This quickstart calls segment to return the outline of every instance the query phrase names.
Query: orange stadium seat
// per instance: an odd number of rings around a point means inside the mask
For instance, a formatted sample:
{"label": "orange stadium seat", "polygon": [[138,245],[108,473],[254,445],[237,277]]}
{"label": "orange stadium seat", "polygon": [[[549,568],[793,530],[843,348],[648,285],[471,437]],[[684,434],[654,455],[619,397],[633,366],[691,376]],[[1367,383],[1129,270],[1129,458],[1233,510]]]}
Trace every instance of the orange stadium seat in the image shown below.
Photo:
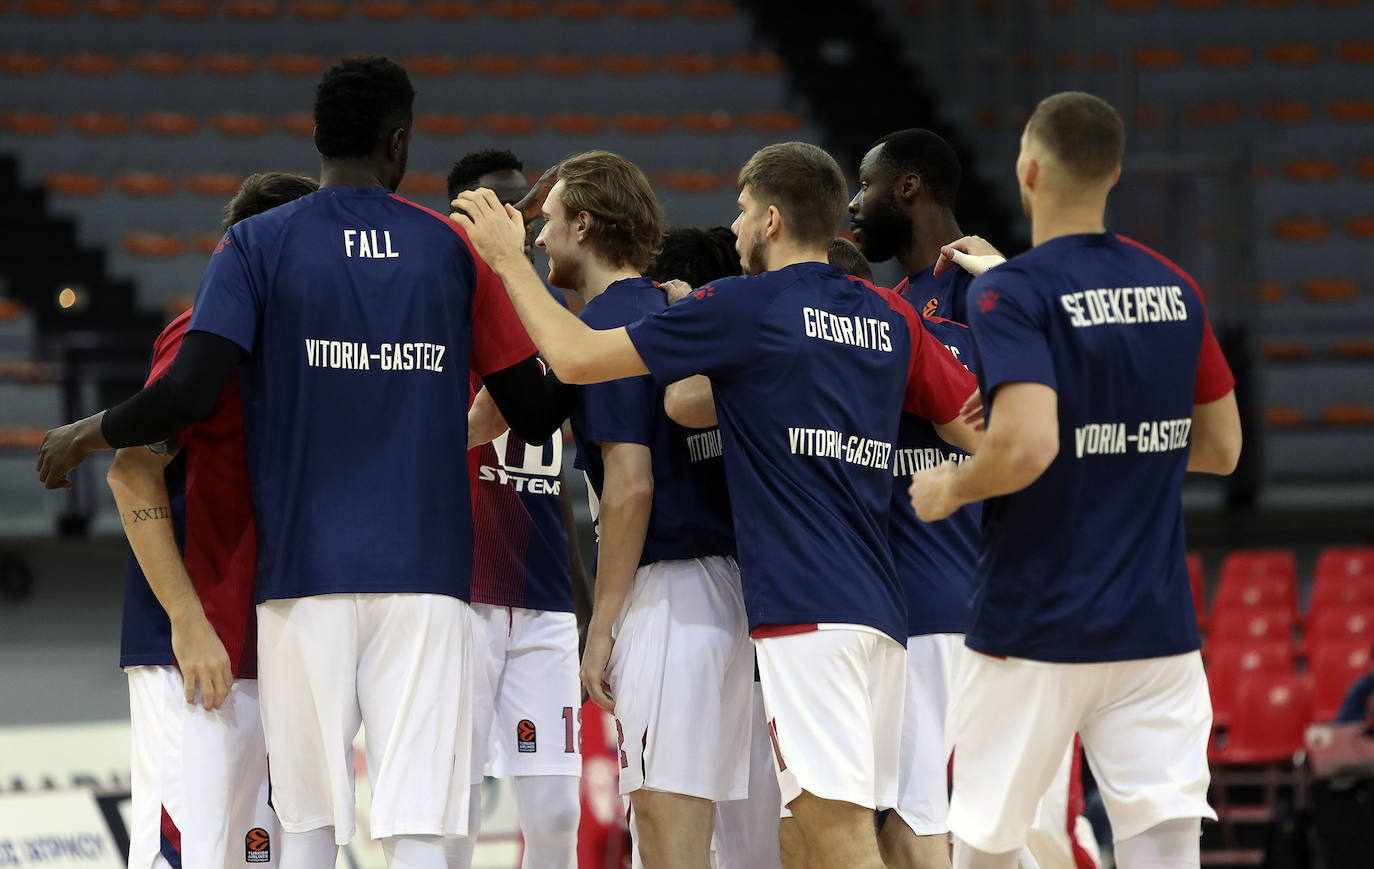
{"label": "orange stadium seat", "polygon": [[1142,128],[1153,129],[1160,126],[1163,116],[1162,110],[1157,105],[1136,105],[1134,112],[1134,119],[1137,126]]}
{"label": "orange stadium seat", "polygon": [[538,129],[538,123],[534,116],[526,113],[491,113],[483,116],[479,122],[483,129],[491,133],[502,135],[529,135],[535,133]]}
{"label": "orange stadium seat", "polygon": [[1213,752],[1213,759],[1222,763],[1245,764],[1277,763],[1291,760],[1293,754],[1303,746],[1304,734],[1311,714],[1311,688],[1307,680],[1297,675],[1255,672],[1240,678],[1236,691],[1231,725],[1226,744]]}
{"label": "orange stadium seat", "polygon": [[1208,636],[1209,642],[1279,640],[1289,643],[1296,616],[1290,607],[1269,610],[1254,608],[1239,608],[1213,612],[1210,618]]}
{"label": "orange stadium seat", "polygon": [[196,252],[208,256],[214,253],[223,237],[223,233],[208,231],[194,233],[191,240],[191,247]]}
{"label": "orange stadium seat", "polygon": [[717,174],[706,170],[670,170],[659,174],[655,180],[656,184],[673,191],[687,193],[707,193],[719,189],[721,179]]}
{"label": "orange stadium seat", "polygon": [[742,119],[745,126],[757,131],[771,133],[789,133],[800,129],[802,125],[801,119],[796,113],[779,110],[773,111],[753,111],[744,113]]}
{"label": "orange stadium seat", "polygon": [[[0,361],[0,379],[30,383],[51,383],[57,380],[53,366],[42,362],[27,360],[11,360],[9,361]],[[22,307],[8,299],[0,307],[0,321],[15,319],[22,313]]]}
{"label": "orange stadium seat", "polygon": [[303,20],[316,21],[336,21],[342,19],[347,13],[347,7],[339,0],[296,0],[289,6],[289,11],[292,16]]}
{"label": "orange stadium seat", "polygon": [[447,55],[425,54],[419,54],[403,57],[402,64],[412,76],[434,77],[438,78],[451,77],[458,74],[460,67],[458,60],[454,57]]}
{"label": "orange stadium seat", "polygon": [[1320,553],[1315,570],[1315,579],[1318,584],[1324,581],[1335,579],[1362,579],[1374,584],[1374,545],[1364,547],[1328,547]]}
{"label": "orange stadium seat", "polygon": [[494,17],[510,20],[521,21],[527,21],[541,17],[544,13],[544,9],[541,4],[532,0],[496,0],[487,6],[487,12]]}
{"label": "orange stadium seat", "polygon": [[312,114],[308,112],[291,112],[278,116],[276,124],[279,129],[290,134],[304,136],[313,136],[314,128],[314,120]]}
{"label": "orange stadium seat", "polygon": [[680,114],[677,119],[677,124],[685,130],[698,133],[721,133],[729,131],[734,125],[734,119],[731,114],[722,110],[715,111],[691,111]]}
{"label": "orange stadium seat", "polygon": [[595,0],[561,0],[553,5],[553,13],[559,17],[575,20],[595,20],[605,17],[608,12],[606,5]]}
{"label": "orange stadium seat", "polygon": [[1346,221],[1346,231],[1351,237],[1362,240],[1374,240],[1374,216],[1355,216]]}
{"label": "orange stadium seat", "polygon": [[174,235],[155,232],[131,232],[123,236],[120,241],[120,248],[135,257],[151,259],[166,258],[178,256],[184,251],[184,244],[181,238]]}
{"label": "orange stadium seat", "polygon": [[51,64],[50,59],[45,55],[29,52],[0,52],[0,74],[15,76],[32,76],[43,75],[49,71]]}
{"label": "orange stadium seat", "polygon": [[185,56],[162,52],[146,52],[137,54],[130,58],[129,63],[131,68],[145,75],[160,77],[177,77],[187,74],[190,70],[190,64]]}
{"label": "orange stadium seat", "polygon": [[209,18],[217,11],[215,4],[209,0],[157,0],[157,11],[161,16],[174,19],[189,20],[197,20]]}
{"label": "orange stadium seat", "polygon": [[27,16],[38,18],[70,18],[76,14],[76,5],[74,0],[22,0],[19,7]]}
{"label": "orange stadium seat", "polygon": [[654,112],[622,112],[613,116],[611,120],[613,126],[621,131],[638,134],[661,134],[667,132],[670,127],[670,121],[666,114]]}
{"label": "orange stadium seat", "polygon": [[1209,125],[1235,123],[1240,119],[1242,113],[1240,103],[1232,99],[1213,99],[1192,104],[1185,109],[1184,118],[1191,125]]}
{"label": "orange stadium seat", "polygon": [[243,180],[243,176],[237,173],[216,171],[196,171],[187,173],[183,178],[183,186],[186,190],[199,195],[216,198],[227,198],[234,195],[238,190]]}
{"label": "orange stadium seat", "polygon": [[613,75],[630,76],[638,76],[647,75],[653,72],[655,68],[653,59],[645,55],[622,54],[612,54],[602,56],[597,63],[602,70]]}
{"label": "orange stadium seat", "polygon": [[194,134],[199,128],[199,120],[194,116],[188,114],[165,111],[146,112],[140,119],[140,125],[146,131],[155,135],[170,136],[185,136]]}
{"label": "orange stadium seat", "polygon": [[11,426],[0,430],[0,447],[27,450],[36,450],[41,444],[46,434],[46,430],[42,427],[22,426]]}
{"label": "orange stadium seat", "polygon": [[606,123],[604,118],[598,115],[587,113],[556,113],[549,116],[546,120],[546,126],[553,131],[569,135],[590,135],[599,133],[604,130]]}
{"label": "orange stadium seat", "polygon": [[706,54],[670,54],[662,57],[662,63],[669,72],[679,75],[691,76],[710,75],[719,72],[721,64],[719,58]]}
{"label": "orange stadium seat", "polygon": [[1259,294],[1262,301],[1266,303],[1277,303],[1283,301],[1286,295],[1286,292],[1282,284],[1271,281],[1266,281],[1261,283],[1259,290]]}
{"label": "orange stadium seat", "polygon": [[411,4],[405,0],[363,0],[358,5],[357,10],[362,17],[376,21],[398,21],[408,19],[412,14],[413,10]]}
{"label": "orange stadium seat", "polygon": [[1221,9],[1226,5],[1227,0],[1174,0],[1174,5],[1181,9],[1192,11],[1213,11]]}
{"label": "orange stadium seat", "polygon": [[1237,689],[1241,680],[1251,674],[1287,675],[1294,671],[1295,655],[1292,645],[1285,641],[1233,642],[1210,643],[1205,652],[1207,678],[1212,699],[1214,726],[1224,727],[1229,726]]}
{"label": "orange stadium seat", "polygon": [[466,116],[452,113],[432,112],[426,112],[415,117],[415,128],[428,135],[449,136],[463,135],[471,131],[472,125],[471,119]]}
{"label": "orange stadium seat", "polygon": [[223,135],[237,137],[249,137],[262,135],[269,130],[269,122],[265,116],[253,113],[231,112],[219,112],[211,116],[210,121],[211,128]]}
{"label": "orange stadium seat", "polygon": [[728,67],[733,71],[750,75],[775,75],[781,73],[784,69],[784,65],[781,59],[777,55],[769,53],[744,53],[730,56],[726,62]]}
{"label": "orange stadium seat", "polygon": [[1290,180],[1305,182],[1319,182],[1335,180],[1339,174],[1339,167],[1335,161],[1323,158],[1314,157],[1310,158],[1293,158],[1284,162],[1284,173]]}
{"label": "orange stadium seat", "polygon": [[1354,282],[1346,279],[1313,279],[1306,282],[1303,287],[1304,295],[1308,300],[1316,302],[1346,302],[1354,300],[1358,294],[1358,290]]}
{"label": "orange stadium seat", "polygon": [[1242,44],[1204,44],[1198,50],[1198,60],[1205,67],[1216,69],[1236,69],[1248,66],[1254,61],[1250,48]]}
{"label": "orange stadium seat", "polygon": [[228,52],[217,52],[202,56],[199,61],[200,67],[206,72],[216,76],[227,77],[241,77],[251,75],[257,72],[258,66],[258,59],[252,55]]}
{"label": "orange stadium seat", "polygon": [[577,77],[585,75],[591,71],[592,63],[588,58],[576,55],[547,54],[535,58],[535,67],[541,74],[557,77]]}
{"label": "orange stadium seat", "polygon": [[1267,9],[1277,9],[1286,8],[1295,4],[1296,0],[1245,0],[1246,5],[1256,8]]}
{"label": "orange stadium seat", "polygon": [[166,197],[175,191],[176,183],[172,177],[162,173],[147,171],[125,171],[117,174],[114,179],[114,186],[121,193],[128,196],[144,198]]}
{"label": "orange stadium seat", "polygon": [[316,78],[324,71],[325,65],[324,61],[319,55],[292,53],[275,54],[267,59],[267,67],[276,74],[286,76]]}
{"label": "orange stadium seat", "polygon": [[467,62],[470,70],[479,76],[494,77],[506,77],[519,75],[526,72],[526,62],[524,58],[511,55],[498,55],[484,54],[471,57]]}
{"label": "orange stadium seat", "polygon": [[231,18],[250,20],[270,20],[280,17],[282,11],[280,5],[274,0],[224,0],[222,7],[224,13]]}
{"label": "orange stadium seat", "polygon": [[1370,639],[1366,638],[1352,638],[1342,641],[1332,640],[1324,642],[1313,650],[1309,667],[1313,684],[1313,711],[1312,716],[1314,721],[1329,721],[1334,720],[1351,685],[1370,669]]}
{"label": "orange stadium seat", "polygon": [[721,19],[731,17],[736,13],[732,4],[723,0],[686,0],[679,5],[679,12],[684,16],[701,19]]}
{"label": "orange stadium seat", "polygon": [[1374,406],[1354,403],[1335,403],[1323,407],[1319,415],[1320,421],[1325,425],[1333,427],[1363,427],[1374,426]]}
{"label": "orange stadium seat", "polygon": [[1158,7],[1157,0],[1107,0],[1106,5],[1109,10],[1120,13],[1133,13],[1154,12]]}
{"label": "orange stadium seat", "polygon": [[65,55],[63,59],[63,65],[66,70],[77,75],[96,77],[102,77],[116,74],[120,67],[120,61],[117,56],[110,54],[87,52],[80,52]]}
{"label": "orange stadium seat", "polygon": [[1367,155],[1356,159],[1355,164],[1355,173],[1368,180],[1374,180],[1374,155]]}
{"label": "orange stadium seat", "polygon": [[1275,405],[1266,409],[1266,424],[1272,428],[1295,428],[1303,425],[1305,421],[1303,414],[1295,408],[1279,405]]}
{"label": "orange stadium seat", "polygon": [[1181,66],[1182,58],[1178,50],[1169,46],[1151,46],[1136,48],[1132,53],[1132,62],[1137,69],[1148,70],[1168,70]]}
{"label": "orange stadium seat", "polygon": [[477,15],[479,10],[475,3],[464,0],[425,0],[421,7],[423,14],[432,19],[444,21],[463,21],[472,19]]}
{"label": "orange stadium seat", "polygon": [[1269,61],[1275,65],[1293,67],[1302,67],[1313,66],[1321,62],[1321,50],[1316,44],[1305,42],[1287,42],[1270,45],[1265,52]]}
{"label": "orange stadium seat", "polygon": [[1267,340],[1263,346],[1263,354],[1266,359],[1284,361],[1302,360],[1312,357],[1312,347],[1308,342],[1298,339]]}
{"label": "orange stadium seat", "polygon": [[1275,236],[1282,241],[1307,243],[1325,241],[1330,235],[1330,227],[1327,222],[1318,218],[1288,218],[1277,221],[1273,228]]}
{"label": "orange stadium seat", "polygon": [[614,5],[616,13],[623,16],[639,19],[660,19],[667,18],[672,12],[670,5],[662,0],[625,0]]}
{"label": "orange stadium seat", "polygon": [[1345,359],[1374,359],[1374,339],[1348,338],[1344,339],[1338,339],[1332,343],[1331,353],[1334,357]]}
{"label": "orange stadium seat", "polygon": [[1261,113],[1264,118],[1272,123],[1283,124],[1299,124],[1309,122],[1314,115],[1310,105],[1298,100],[1273,99],[1264,101],[1261,108]]}
{"label": "orange stadium seat", "polygon": [[1374,64],[1374,40],[1362,40],[1360,41],[1346,41],[1338,43],[1335,50],[1336,56],[1344,62],[1354,64]]}
{"label": "orange stadium seat", "polygon": [[74,114],[69,120],[70,127],[75,131],[83,135],[96,137],[115,136],[122,135],[128,132],[130,127],[128,119],[122,114],[107,112],[88,111]]}
{"label": "orange stadium seat", "polygon": [[93,196],[101,194],[104,190],[104,182],[99,176],[89,173],[67,171],[47,173],[43,178],[44,187],[54,195],[71,197],[82,196]]}
{"label": "orange stadium seat", "polygon": [[1362,98],[1332,100],[1327,106],[1328,115],[1334,120],[1353,123],[1363,123],[1374,122],[1374,99]]}
{"label": "orange stadium seat", "polygon": [[0,128],[15,135],[30,136],[49,135],[57,132],[59,125],[57,116],[44,112],[22,111],[0,113]]}
{"label": "orange stadium seat", "polygon": [[447,179],[445,174],[434,172],[410,172],[405,176],[399,192],[408,197],[423,197],[444,196],[447,192]]}
{"label": "orange stadium seat", "polygon": [[134,19],[142,16],[146,10],[142,0],[89,0],[86,7],[95,16],[108,19],[127,20]]}

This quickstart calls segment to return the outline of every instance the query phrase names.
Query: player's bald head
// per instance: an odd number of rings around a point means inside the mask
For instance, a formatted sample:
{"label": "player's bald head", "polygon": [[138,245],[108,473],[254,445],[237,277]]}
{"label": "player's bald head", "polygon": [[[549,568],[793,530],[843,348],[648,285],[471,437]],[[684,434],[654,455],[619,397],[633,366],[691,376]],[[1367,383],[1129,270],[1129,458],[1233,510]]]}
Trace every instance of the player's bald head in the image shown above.
{"label": "player's bald head", "polygon": [[1109,103],[1091,94],[1071,91],[1056,94],[1041,101],[1027,123],[1024,134],[1026,147],[1040,152],[1062,169],[1066,179],[1085,184],[1112,181],[1121,164],[1125,146],[1125,129],[1120,116]]}

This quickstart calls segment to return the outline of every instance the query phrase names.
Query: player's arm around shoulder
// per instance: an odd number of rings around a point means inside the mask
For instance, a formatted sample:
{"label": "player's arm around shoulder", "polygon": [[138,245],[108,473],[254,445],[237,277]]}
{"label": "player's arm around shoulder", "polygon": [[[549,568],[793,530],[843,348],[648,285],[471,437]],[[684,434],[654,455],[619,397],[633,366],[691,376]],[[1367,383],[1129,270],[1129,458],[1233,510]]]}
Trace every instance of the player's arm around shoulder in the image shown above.
{"label": "player's arm around shoulder", "polygon": [[1187,471],[1229,476],[1236,469],[1242,449],[1242,429],[1235,393],[1232,389],[1220,398],[1207,403],[1193,405],[1191,440]]}
{"label": "player's arm around shoulder", "polygon": [[172,633],[173,654],[182,674],[187,703],[194,702],[198,686],[205,710],[213,710],[222,704],[232,686],[233,676],[229,655],[206,615],[184,563],[176,540],[164,473],[174,454],[169,451],[156,451],[148,447],[131,447],[118,450],[106,478],[115,498],[129,544],[157,600],[168,615]]}

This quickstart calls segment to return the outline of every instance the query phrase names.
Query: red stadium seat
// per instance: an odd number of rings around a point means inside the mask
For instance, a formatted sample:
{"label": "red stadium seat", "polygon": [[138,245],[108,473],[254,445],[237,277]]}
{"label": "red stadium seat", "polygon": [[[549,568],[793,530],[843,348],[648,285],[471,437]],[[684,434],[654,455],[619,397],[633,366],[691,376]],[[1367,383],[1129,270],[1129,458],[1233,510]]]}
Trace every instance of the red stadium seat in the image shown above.
{"label": "red stadium seat", "polygon": [[50,70],[51,62],[47,55],[28,52],[7,52],[0,52],[0,74],[15,76],[34,76],[46,74]]}
{"label": "red stadium seat", "polygon": [[269,130],[269,122],[265,116],[253,113],[231,112],[220,112],[211,116],[210,125],[214,130],[222,135],[234,137],[249,137],[262,135]]}
{"label": "red stadium seat", "polygon": [[1374,40],[1340,42],[1336,47],[1336,55],[1344,62],[1354,64],[1374,64]]}
{"label": "red stadium seat", "polygon": [[1229,0],[1174,0],[1174,5],[1181,9],[1192,11],[1214,11],[1223,8]]}
{"label": "red stadium seat", "polygon": [[672,11],[670,5],[662,0],[626,0],[615,5],[616,13],[630,18],[655,20],[669,17]]}
{"label": "red stadium seat", "polygon": [[1214,99],[1192,104],[1186,109],[1184,115],[1186,121],[1190,124],[1200,126],[1235,123],[1240,119],[1242,112],[1240,103],[1233,99]]}
{"label": "red stadium seat", "polygon": [[1347,219],[1346,226],[1347,233],[1353,238],[1361,240],[1374,240],[1374,216],[1357,216]]}
{"label": "red stadium seat", "polygon": [[710,75],[719,72],[721,63],[718,57],[706,54],[670,54],[662,57],[662,63],[669,72],[679,75],[692,76]]}
{"label": "red stadium seat", "polygon": [[538,3],[531,0],[496,0],[487,7],[487,12],[495,17],[509,20],[522,21],[532,20],[543,16],[544,8]]}
{"label": "red stadium seat", "polygon": [[677,122],[680,127],[686,130],[697,133],[725,133],[734,127],[734,117],[727,112],[718,110],[716,111],[696,111],[686,112],[678,116]]}
{"label": "red stadium seat", "polygon": [[1269,575],[1241,576],[1234,575],[1224,579],[1219,586],[1212,603],[1212,614],[1216,616],[1222,612],[1239,609],[1281,610],[1286,609],[1296,613],[1296,595],[1293,583],[1284,577]]}
{"label": "red stadium seat", "polygon": [[521,113],[490,113],[480,118],[480,125],[488,132],[500,135],[529,135],[535,133],[538,129],[538,122],[532,115]]}
{"label": "red stadium seat", "polygon": [[653,59],[645,55],[622,54],[610,54],[600,58],[599,65],[603,71],[613,75],[628,76],[641,76],[651,74],[655,68]]}
{"label": "red stadium seat", "polygon": [[38,18],[70,18],[76,14],[76,4],[71,0],[24,0],[20,4],[20,9],[28,16]]}
{"label": "red stadium seat", "polygon": [[1321,182],[1335,180],[1339,174],[1339,166],[1334,160],[1316,157],[1288,159],[1284,164],[1284,173],[1291,180],[1303,182]]}
{"label": "red stadium seat", "polygon": [[428,112],[415,116],[415,128],[428,135],[449,136],[463,135],[471,131],[472,123],[470,117],[452,113]]}
{"label": "red stadium seat", "polygon": [[573,20],[596,20],[607,16],[608,10],[605,4],[596,0],[560,0],[553,5],[553,11],[556,16]]}
{"label": "red stadium seat", "polygon": [[1318,585],[1328,578],[1361,578],[1369,580],[1374,584],[1374,547],[1330,547],[1323,550],[1318,557],[1314,575]]}
{"label": "red stadium seat", "polygon": [[404,20],[410,17],[413,11],[410,3],[405,0],[363,0],[358,4],[357,11],[364,18],[376,21],[397,21]]}
{"label": "red stadium seat", "polygon": [[594,135],[603,131],[606,124],[604,118],[598,115],[587,113],[554,113],[547,118],[546,123],[549,129],[567,135]]}
{"label": "red stadium seat", "polygon": [[312,114],[308,112],[293,112],[277,116],[277,127],[284,132],[294,135],[307,136],[313,136],[314,128],[314,119]]}
{"label": "red stadium seat", "polygon": [[663,113],[649,112],[622,112],[613,116],[612,123],[616,129],[629,133],[651,135],[666,133],[670,127],[669,117]]}
{"label": "red stadium seat", "polygon": [[280,5],[274,0],[225,0],[222,5],[223,12],[230,18],[249,20],[270,20],[280,17],[282,11]]}
{"label": "red stadium seat", "polygon": [[173,112],[148,112],[141,117],[140,124],[144,130],[155,135],[170,136],[185,136],[194,134],[199,128],[199,120],[191,115]]}
{"label": "red stadium seat", "polygon": [[744,113],[742,117],[745,126],[757,131],[771,133],[790,133],[799,130],[802,125],[802,120],[797,114],[789,111],[776,110],[774,111],[754,111]]}
{"label": "red stadium seat", "polygon": [[1212,643],[1206,648],[1207,677],[1212,700],[1214,724],[1220,727],[1229,727],[1238,684],[1246,676],[1253,673],[1284,675],[1293,673],[1295,657],[1292,645],[1285,641],[1241,642],[1234,641]]}
{"label": "red stadium seat", "polygon": [[168,234],[152,232],[132,232],[121,237],[120,246],[124,251],[138,258],[151,259],[167,258],[181,255],[184,250],[184,243],[179,237]]}
{"label": "red stadium seat", "polygon": [[1299,339],[1283,339],[1281,340],[1269,340],[1264,343],[1262,350],[1266,359],[1290,361],[1309,359],[1312,355],[1312,347],[1307,341]]}
{"label": "red stadium seat", "polygon": [[1367,359],[1374,358],[1374,339],[1347,338],[1334,340],[1330,348],[1332,356],[1344,359]]}
{"label": "red stadium seat", "polygon": [[324,60],[318,55],[290,53],[272,55],[267,60],[267,66],[272,72],[283,76],[315,78],[321,74],[325,67]]}
{"label": "red stadium seat", "polygon": [[1304,424],[1305,420],[1304,415],[1296,409],[1288,406],[1276,405],[1266,409],[1266,424],[1272,428],[1296,428]]}
{"label": "red stadium seat", "polygon": [[1238,608],[1221,611],[1214,611],[1210,620],[1208,638],[1211,643],[1230,641],[1291,641],[1292,628],[1295,622],[1295,614],[1288,608],[1269,610],[1253,608]]}
{"label": "red stadium seat", "polygon": [[1168,70],[1178,68],[1182,63],[1182,57],[1178,50],[1170,46],[1151,46],[1136,48],[1132,54],[1132,62],[1137,69],[1146,70]]}
{"label": "red stadium seat", "polygon": [[69,120],[71,128],[82,135],[97,137],[118,136],[127,133],[129,129],[129,121],[124,115],[108,112],[97,112],[92,111],[76,113]]}
{"label": "red stadium seat", "polygon": [[1264,102],[1261,108],[1261,113],[1264,118],[1272,123],[1288,125],[1306,123],[1312,120],[1313,114],[1312,106],[1299,100],[1271,99]]}
{"label": "red stadium seat", "polygon": [[1359,600],[1366,597],[1364,591],[1350,595],[1357,599],[1336,607],[1333,600],[1322,604],[1320,608],[1314,605],[1307,623],[1307,649],[1313,650],[1330,641],[1359,641],[1367,644],[1374,640],[1374,604]]}
{"label": "red stadium seat", "polygon": [[658,175],[655,180],[655,184],[674,191],[686,193],[703,193],[712,192],[719,189],[721,180],[719,174],[706,170],[669,170]]}
{"label": "red stadium seat", "polygon": [[1205,626],[1207,608],[1206,591],[1203,564],[1200,554],[1193,552],[1188,552],[1186,558],[1187,567],[1189,575],[1191,593],[1195,606],[1195,613],[1200,627]]}
{"label": "red stadium seat", "polygon": [[130,67],[141,74],[156,77],[177,77],[185,75],[190,71],[190,64],[185,56],[163,52],[145,52],[133,56],[129,62]]}
{"label": "red stadium seat", "polygon": [[215,5],[209,0],[157,0],[157,12],[164,17],[182,20],[201,20],[211,17],[217,10]]}
{"label": "red stadium seat", "polygon": [[1244,45],[1227,43],[1203,45],[1198,50],[1198,60],[1205,67],[1216,69],[1235,69],[1249,66],[1253,61],[1253,56],[1250,48]]}
{"label": "red stadium seat", "polygon": [[116,74],[120,66],[120,60],[115,55],[89,52],[80,52],[66,55],[63,59],[63,66],[69,72],[80,76],[102,77]]}
{"label": "red stadium seat", "polygon": [[223,199],[233,196],[238,190],[243,180],[243,176],[237,173],[214,171],[188,172],[183,179],[183,187],[192,193],[217,199]]}
{"label": "red stadium seat", "polygon": [[419,172],[409,172],[405,177],[399,191],[407,197],[425,197],[444,196],[447,192],[447,177],[443,173]]}
{"label": "red stadium seat", "polygon": [[114,180],[114,186],[121,193],[127,196],[142,198],[158,198],[168,196],[174,192],[177,183],[172,177],[163,173],[147,171],[127,171],[118,173]]}
{"label": "red stadium seat", "polygon": [[1296,0],[1245,0],[1246,4],[1252,7],[1266,9],[1277,9],[1286,8],[1295,4]]}
{"label": "red stadium seat", "polygon": [[31,136],[50,135],[57,132],[60,123],[56,115],[44,112],[18,111],[0,113],[0,128],[14,135]]}
{"label": "red stadium seat", "polygon": [[417,76],[443,78],[455,76],[459,73],[460,66],[456,58],[450,55],[419,54],[403,57],[402,64],[411,76]]}
{"label": "red stadium seat", "polygon": [[[214,253],[223,237],[223,233],[219,232],[204,231],[196,233],[192,236],[191,248],[196,252],[208,256]],[[183,310],[188,306],[181,306],[176,310]]]}
{"label": "red stadium seat", "polygon": [[241,77],[251,75],[258,71],[258,59],[252,55],[226,52],[218,52],[202,56],[199,61],[200,67],[206,72],[212,75],[226,77]]}
{"label": "red stadium seat", "polygon": [[1223,586],[1234,579],[1246,579],[1257,576],[1272,576],[1284,579],[1296,590],[1297,564],[1294,551],[1285,549],[1232,550],[1223,560],[1220,575],[1220,581]]}
{"label": "red stadium seat", "polygon": [[1262,301],[1266,303],[1277,303],[1283,301],[1286,295],[1286,291],[1281,283],[1270,281],[1266,281],[1261,283],[1259,290],[1259,294]]}
{"label": "red stadium seat", "polygon": [[679,7],[679,12],[688,17],[703,19],[722,19],[731,17],[736,13],[733,5],[725,0],[685,0]]}
{"label": "red stadium seat", "polygon": [[1311,701],[1311,687],[1306,679],[1298,675],[1255,672],[1241,678],[1237,687],[1228,737],[1224,745],[1213,753],[1213,760],[1225,764],[1263,764],[1290,761],[1294,753],[1303,746],[1305,730],[1310,719]]}
{"label": "red stadium seat", "polygon": [[338,0],[296,0],[290,4],[289,12],[292,16],[303,20],[316,21],[336,21],[344,18],[348,11],[346,6]]}
{"label": "red stadium seat", "polygon": [[591,71],[592,63],[588,58],[576,55],[560,55],[551,54],[538,57],[535,61],[536,68],[541,74],[557,77],[578,77],[586,75]]}
{"label": "red stadium seat", "polygon": [[769,53],[736,54],[727,59],[727,64],[732,71],[738,72],[750,75],[775,75],[781,73],[785,68],[781,58],[774,54]]}
{"label": "red stadium seat", "polygon": [[464,0],[426,0],[421,7],[423,14],[432,19],[443,21],[465,21],[476,17],[479,11],[475,3]]}
{"label": "red stadium seat", "polygon": [[1327,405],[1321,409],[1318,418],[1323,425],[1340,428],[1349,427],[1363,427],[1374,426],[1374,406],[1354,403],[1337,403]]}
{"label": "red stadium seat", "polygon": [[1305,42],[1287,42],[1270,45],[1266,51],[1266,55],[1271,63],[1281,66],[1295,67],[1304,67],[1316,65],[1321,62],[1321,50],[1316,44]]}
{"label": "red stadium seat", "polygon": [[46,434],[46,430],[42,427],[24,426],[11,426],[0,430],[0,447],[27,450],[36,450],[41,444]]}
{"label": "red stadium seat", "polygon": [[1330,721],[1335,718],[1346,694],[1354,681],[1364,675],[1370,669],[1370,640],[1352,638],[1344,640],[1329,640],[1316,647],[1311,656],[1309,667],[1313,684],[1313,721]]}
{"label": "red stadium seat", "polygon": [[471,57],[468,62],[469,69],[477,75],[488,77],[506,77],[519,75],[526,72],[526,63],[523,58],[511,55],[497,55],[485,54]]}
{"label": "red stadium seat", "polygon": [[1328,103],[1327,108],[1328,115],[1334,120],[1342,122],[1357,123],[1368,123],[1374,121],[1374,99],[1356,98],[1334,100]]}
{"label": "red stadium seat", "polygon": [[59,196],[75,197],[98,196],[105,190],[103,180],[98,176],[90,173],[72,172],[54,172],[46,174],[43,180],[44,186],[51,194]]}
{"label": "red stadium seat", "polygon": [[1358,297],[1358,287],[1352,280],[1330,278],[1309,280],[1303,284],[1303,296],[1310,301],[1321,303],[1336,302],[1349,302]]}
{"label": "red stadium seat", "polygon": [[1281,241],[1300,243],[1309,243],[1325,241],[1330,237],[1331,232],[1329,224],[1325,221],[1318,218],[1299,217],[1282,219],[1273,224],[1274,235]]}

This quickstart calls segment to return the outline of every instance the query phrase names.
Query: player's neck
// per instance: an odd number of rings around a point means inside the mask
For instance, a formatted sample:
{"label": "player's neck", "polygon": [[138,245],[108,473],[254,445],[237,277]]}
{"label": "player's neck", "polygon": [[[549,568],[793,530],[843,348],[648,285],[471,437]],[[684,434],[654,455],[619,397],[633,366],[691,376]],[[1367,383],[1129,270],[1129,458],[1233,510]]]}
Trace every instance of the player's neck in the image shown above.
{"label": "player's neck", "polygon": [[628,266],[614,266],[599,260],[594,259],[583,266],[580,284],[578,291],[585,305],[601,294],[614,282],[627,279],[642,277],[640,272]]}
{"label": "player's neck", "polygon": [[930,270],[938,260],[942,246],[957,240],[964,235],[952,212],[946,208],[933,207],[923,215],[913,217],[913,234],[908,247],[898,255],[898,259],[908,275],[915,275]]}
{"label": "player's neck", "polygon": [[815,262],[828,263],[828,245],[817,248],[812,248],[802,245],[780,243],[770,247],[765,254],[766,271],[776,271],[792,265]]}
{"label": "player's neck", "polygon": [[347,160],[324,160],[321,165],[320,188],[337,187],[386,187],[377,168],[372,163]]}
{"label": "player's neck", "polygon": [[1070,235],[1105,232],[1105,195],[1100,199],[1096,197],[1071,199],[1047,199],[1043,202],[1033,202],[1031,209],[1032,243],[1036,246],[1057,238]]}

